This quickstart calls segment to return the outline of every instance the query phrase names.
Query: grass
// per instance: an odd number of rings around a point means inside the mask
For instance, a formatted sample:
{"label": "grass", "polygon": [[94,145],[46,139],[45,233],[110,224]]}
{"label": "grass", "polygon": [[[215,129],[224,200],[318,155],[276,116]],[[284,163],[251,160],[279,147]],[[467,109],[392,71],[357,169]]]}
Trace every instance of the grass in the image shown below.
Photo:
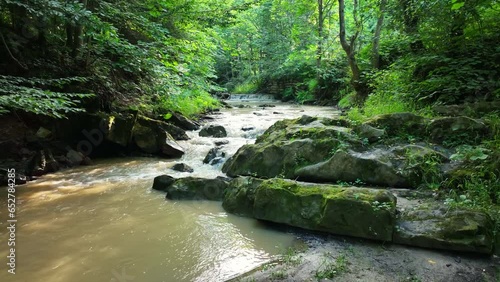
{"label": "grass", "polygon": [[284,270],[278,270],[273,272],[272,272],[270,276],[271,280],[281,280],[285,279],[288,275],[287,274]]}
{"label": "grass", "polygon": [[256,90],[257,92],[259,86],[257,82],[255,81],[249,80],[251,81],[246,81],[240,84],[236,85],[232,92],[236,94],[249,94],[256,93]]}
{"label": "grass", "polygon": [[281,259],[283,263],[287,266],[296,266],[302,263],[302,257],[298,255],[299,251],[297,249],[290,247],[286,250],[285,254],[282,255]]}
{"label": "grass", "polygon": [[324,259],[315,274],[315,278],[319,280],[326,279],[332,279],[344,273],[348,270],[348,261],[346,255],[341,253],[332,261],[332,256],[329,252],[324,255]]}
{"label": "grass", "polygon": [[192,117],[196,115],[204,112],[208,110],[216,108],[219,106],[219,102],[208,93],[203,91],[191,92],[193,91],[185,91],[179,94],[170,95],[163,99],[161,106],[161,108],[171,111],[176,111],[188,117]]}

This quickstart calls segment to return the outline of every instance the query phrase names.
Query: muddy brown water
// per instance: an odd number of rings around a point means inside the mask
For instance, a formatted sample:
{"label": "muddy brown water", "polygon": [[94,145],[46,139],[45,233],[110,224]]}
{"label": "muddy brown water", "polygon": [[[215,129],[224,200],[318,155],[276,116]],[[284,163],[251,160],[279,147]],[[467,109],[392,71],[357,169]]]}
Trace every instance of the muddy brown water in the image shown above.
{"label": "muddy brown water", "polygon": [[[148,158],[123,158],[96,161],[94,165],[69,169],[45,176],[17,189],[16,275],[7,273],[7,189],[0,188],[0,281],[46,281],[55,282],[118,281],[223,281],[248,271],[271,260],[294,243],[295,235],[266,227],[257,221],[228,214],[222,208],[220,202],[198,201],[166,201],[163,193],[151,190],[153,178],[161,174],[167,174],[177,177],[191,176],[212,178],[223,175],[219,166],[210,166],[201,162],[217,139],[199,137],[197,132],[189,132],[191,140],[180,142],[187,152],[181,159],[175,160]],[[223,125],[228,132],[227,143],[221,148],[229,156],[244,144],[254,143],[256,137],[279,119],[299,117],[304,114],[315,116],[334,116],[338,114],[333,108],[293,105],[260,100],[251,101],[235,98],[228,102],[236,106],[243,104],[249,107],[223,110],[207,123]],[[194,173],[178,173],[169,168],[180,161],[194,168]],[[275,107],[261,108],[259,104],[274,104]],[[241,127],[256,127],[252,130],[243,131]]]}

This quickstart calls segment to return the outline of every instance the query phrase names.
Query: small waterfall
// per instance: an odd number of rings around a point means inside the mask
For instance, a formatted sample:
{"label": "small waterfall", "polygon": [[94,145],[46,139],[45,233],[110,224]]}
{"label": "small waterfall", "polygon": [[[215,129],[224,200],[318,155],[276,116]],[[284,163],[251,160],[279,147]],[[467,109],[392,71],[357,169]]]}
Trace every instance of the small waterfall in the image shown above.
{"label": "small waterfall", "polygon": [[231,94],[229,100],[234,101],[260,101],[275,101],[276,99],[274,95],[272,94]]}

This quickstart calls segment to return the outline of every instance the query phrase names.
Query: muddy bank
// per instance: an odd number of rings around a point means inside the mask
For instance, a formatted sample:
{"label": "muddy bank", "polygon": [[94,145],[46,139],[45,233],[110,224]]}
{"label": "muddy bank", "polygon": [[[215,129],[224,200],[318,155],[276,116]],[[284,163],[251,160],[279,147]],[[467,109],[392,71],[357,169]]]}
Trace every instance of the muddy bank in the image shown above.
{"label": "muddy bank", "polygon": [[364,281],[368,282],[379,281],[410,281],[414,282],[421,281],[444,281],[463,282],[484,281],[488,282],[500,281],[500,258],[496,256],[491,257],[452,252],[429,250],[397,245],[376,243],[366,240],[335,236],[309,233],[309,235],[299,235],[305,244],[294,249],[290,249],[272,263],[263,266],[258,269],[231,280],[231,282],[262,281]]}

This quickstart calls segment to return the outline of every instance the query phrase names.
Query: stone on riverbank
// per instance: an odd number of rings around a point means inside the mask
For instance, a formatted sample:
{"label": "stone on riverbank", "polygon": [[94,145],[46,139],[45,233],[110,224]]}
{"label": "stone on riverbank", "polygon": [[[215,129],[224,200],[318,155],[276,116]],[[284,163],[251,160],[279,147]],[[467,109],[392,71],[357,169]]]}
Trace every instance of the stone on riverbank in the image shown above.
{"label": "stone on riverbank", "polygon": [[264,132],[264,134],[257,138],[256,143],[243,146],[238,150],[236,154],[225,163],[222,169],[228,175],[232,177],[240,175],[255,176],[269,178],[279,176],[283,176],[287,178],[293,178],[296,169],[310,164],[321,162],[328,158],[332,151],[336,149],[343,144],[352,144],[357,147],[361,143],[352,136],[347,128],[331,125],[332,120],[328,119],[319,119],[314,117],[304,116],[298,119],[279,121]]}
{"label": "stone on riverbank", "polygon": [[234,213],[254,217],[258,219],[275,222],[312,230],[323,231],[334,234],[351,236],[391,242],[394,225],[396,198],[389,192],[383,190],[360,188],[349,188],[332,185],[316,185],[280,179],[272,179],[261,182],[247,178],[240,178],[230,185],[224,197],[223,207]]}
{"label": "stone on riverbank", "polygon": [[183,148],[178,145],[170,134],[162,128],[162,123],[157,121],[146,119],[141,119],[134,125],[133,135],[133,139],[136,146],[145,152],[153,154],[160,154],[169,157],[175,157],[173,158],[181,157],[184,153]]}
{"label": "stone on riverbank", "polygon": [[493,249],[494,240],[493,233],[493,222],[488,214],[478,211],[439,209],[428,209],[420,207],[403,213],[397,221],[394,236],[394,243],[428,248],[472,252],[490,254]]}
{"label": "stone on riverbank", "polygon": [[237,177],[229,182],[229,185],[224,195],[222,206],[228,212],[239,215],[249,217],[254,217],[253,208],[255,196],[255,190],[264,180],[256,178],[250,177]]}
{"label": "stone on riverbank", "polygon": [[348,150],[347,152],[341,151],[336,152],[329,160],[299,169],[295,174],[301,179],[316,182],[333,182],[337,181],[352,182],[359,180],[365,183],[376,185],[392,187],[410,187],[410,182],[397,172],[397,167],[393,166],[389,160],[388,155],[386,151],[378,150],[360,153]]}

